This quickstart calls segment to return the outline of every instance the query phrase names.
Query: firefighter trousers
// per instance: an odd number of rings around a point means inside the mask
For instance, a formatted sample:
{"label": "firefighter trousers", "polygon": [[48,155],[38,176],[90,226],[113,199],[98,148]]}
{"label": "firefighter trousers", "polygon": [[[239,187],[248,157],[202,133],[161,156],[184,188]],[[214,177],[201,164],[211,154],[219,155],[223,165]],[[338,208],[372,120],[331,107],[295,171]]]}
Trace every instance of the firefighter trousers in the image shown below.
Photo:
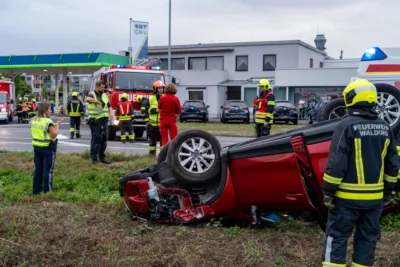
{"label": "firefighter trousers", "polygon": [[81,137],[80,136],[80,133],[81,117],[75,117],[71,116],[70,119],[70,132],[71,138],[73,138],[75,133],[77,138]]}
{"label": "firefighter trousers", "polygon": [[22,114],[22,122],[24,123],[28,123],[29,121],[28,111],[23,111]]}
{"label": "firefighter trousers", "polygon": [[161,138],[162,140],[161,145],[164,146],[171,140],[171,141],[177,136],[178,132],[176,121],[176,119],[162,118],[164,119],[160,120],[160,132]]}
{"label": "firefighter trousers", "polygon": [[268,126],[264,126],[264,124],[258,123],[255,124],[256,133],[256,137],[258,138],[263,136],[267,136],[270,135],[270,131],[272,126],[270,123]]}
{"label": "firefighter trousers", "polygon": [[128,140],[132,142],[133,141],[135,137],[133,131],[133,129],[132,120],[120,120],[119,123],[119,127],[121,131],[121,141],[125,142],[126,138],[126,132],[128,132]]}
{"label": "firefighter trousers", "polygon": [[374,255],[377,242],[380,238],[380,220],[382,213],[382,208],[372,209],[355,209],[346,207],[342,205],[336,205],[335,209],[329,210],[327,225],[325,233],[322,258],[323,266],[346,266],[347,242],[350,236],[352,235],[354,227],[356,226],[353,247],[353,266],[374,266]]}
{"label": "firefighter trousers", "polygon": [[[160,129],[158,126],[154,126],[150,125],[149,128],[150,128],[150,132],[149,149],[149,154],[154,155],[152,154],[156,154],[156,151],[157,141],[160,141],[161,139],[160,133]],[[161,147],[161,144],[160,145]]]}

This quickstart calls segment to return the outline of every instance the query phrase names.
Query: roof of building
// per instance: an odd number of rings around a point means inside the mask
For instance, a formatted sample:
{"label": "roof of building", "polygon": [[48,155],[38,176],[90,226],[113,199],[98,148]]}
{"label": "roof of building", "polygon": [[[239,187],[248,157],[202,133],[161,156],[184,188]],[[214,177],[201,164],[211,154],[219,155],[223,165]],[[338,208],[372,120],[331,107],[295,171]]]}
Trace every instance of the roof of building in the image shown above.
{"label": "roof of building", "polygon": [[124,56],[117,55],[99,52],[93,52],[91,53],[77,53],[55,54],[29,55],[20,55],[0,56],[0,72],[8,72],[32,74],[44,74],[43,70],[46,70],[46,75],[60,73],[64,71],[72,72],[75,74],[88,74],[93,72],[104,66],[109,66],[115,64],[129,64],[129,58]]}
{"label": "roof of building", "polygon": [[[192,51],[197,50],[195,51],[202,50],[220,48],[225,48],[232,49],[239,46],[255,46],[278,45],[290,45],[295,44],[303,46],[307,48],[323,55],[327,55],[326,52],[320,50],[300,40],[286,40],[282,41],[267,41],[245,42],[241,42],[219,43],[200,43],[196,44],[178,45],[172,45],[170,50],[187,50]],[[162,53],[166,53],[168,50],[168,46],[148,46],[149,54]]]}

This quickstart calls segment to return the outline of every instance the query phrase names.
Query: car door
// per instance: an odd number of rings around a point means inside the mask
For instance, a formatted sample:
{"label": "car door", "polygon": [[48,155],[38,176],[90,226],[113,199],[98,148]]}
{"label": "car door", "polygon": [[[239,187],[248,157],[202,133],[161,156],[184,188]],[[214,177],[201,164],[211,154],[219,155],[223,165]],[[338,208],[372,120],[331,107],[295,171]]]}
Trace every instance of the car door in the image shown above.
{"label": "car door", "polygon": [[271,136],[249,142],[230,148],[229,153],[230,162],[229,167],[238,201],[240,207],[243,212],[248,211],[252,205],[256,206],[259,210],[270,211],[276,210],[287,211],[299,211],[314,210],[307,191],[303,175],[300,171],[297,158],[292,147],[292,140],[290,134],[277,137]]}

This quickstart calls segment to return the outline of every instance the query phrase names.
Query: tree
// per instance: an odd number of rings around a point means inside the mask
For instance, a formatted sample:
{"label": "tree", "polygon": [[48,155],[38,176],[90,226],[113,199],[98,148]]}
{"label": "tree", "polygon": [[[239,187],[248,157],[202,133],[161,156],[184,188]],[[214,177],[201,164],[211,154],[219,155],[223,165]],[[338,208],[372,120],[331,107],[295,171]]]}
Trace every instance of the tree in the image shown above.
{"label": "tree", "polygon": [[44,102],[44,100],[48,100],[47,97],[47,86],[44,84],[42,84],[41,89],[41,101]]}
{"label": "tree", "polygon": [[24,80],[22,80],[22,78],[20,74],[17,74],[11,75],[8,73],[2,73],[0,76],[4,77],[4,78],[12,76],[15,86],[16,94],[19,95],[24,95],[31,94],[32,92],[32,87]]}

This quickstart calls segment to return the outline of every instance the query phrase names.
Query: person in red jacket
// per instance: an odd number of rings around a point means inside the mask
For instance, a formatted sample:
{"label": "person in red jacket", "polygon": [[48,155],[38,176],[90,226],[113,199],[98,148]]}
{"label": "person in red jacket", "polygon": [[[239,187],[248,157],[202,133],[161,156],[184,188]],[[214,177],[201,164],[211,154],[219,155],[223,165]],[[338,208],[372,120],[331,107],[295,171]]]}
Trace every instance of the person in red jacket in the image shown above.
{"label": "person in red jacket", "polygon": [[160,131],[162,142],[161,146],[165,146],[168,142],[170,136],[170,140],[172,140],[177,136],[178,132],[176,121],[177,121],[177,115],[181,113],[181,105],[179,99],[175,95],[177,92],[177,87],[173,84],[169,84],[165,89],[165,94],[161,97],[159,102],[160,118]]}

